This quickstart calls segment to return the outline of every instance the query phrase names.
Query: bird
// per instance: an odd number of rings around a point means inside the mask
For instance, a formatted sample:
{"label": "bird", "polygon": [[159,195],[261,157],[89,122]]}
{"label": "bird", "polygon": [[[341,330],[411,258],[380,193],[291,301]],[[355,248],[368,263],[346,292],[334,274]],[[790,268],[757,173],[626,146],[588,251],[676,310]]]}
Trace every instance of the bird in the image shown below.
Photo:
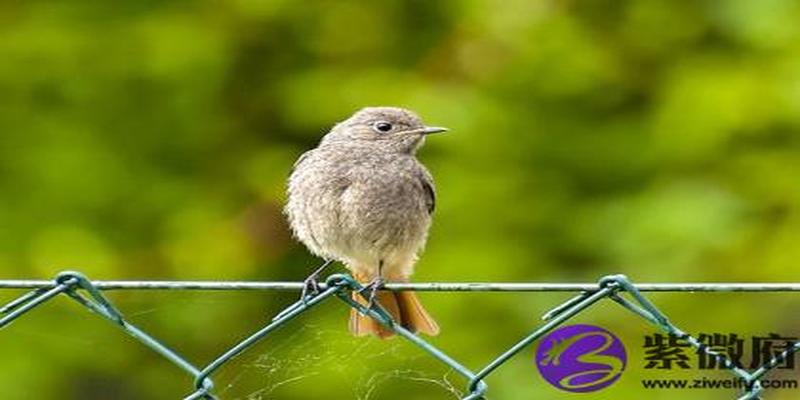
{"label": "bird", "polygon": [[[302,154],[295,163],[288,180],[285,213],[294,236],[307,247],[310,252],[327,261],[305,281],[314,289],[318,274],[335,260],[344,264],[355,280],[371,290],[368,300],[354,290],[353,299],[368,308],[376,301],[397,323],[413,333],[437,335],[441,329],[412,291],[380,291],[385,282],[408,282],[418,258],[426,243],[436,203],[436,194],[432,175],[416,157],[416,153],[429,135],[447,131],[446,127],[426,126],[418,115],[404,107],[364,107],[345,120],[336,124],[322,138],[317,147]],[[395,332],[353,308],[350,313],[349,330],[355,336],[373,335],[383,339],[393,336]]]}

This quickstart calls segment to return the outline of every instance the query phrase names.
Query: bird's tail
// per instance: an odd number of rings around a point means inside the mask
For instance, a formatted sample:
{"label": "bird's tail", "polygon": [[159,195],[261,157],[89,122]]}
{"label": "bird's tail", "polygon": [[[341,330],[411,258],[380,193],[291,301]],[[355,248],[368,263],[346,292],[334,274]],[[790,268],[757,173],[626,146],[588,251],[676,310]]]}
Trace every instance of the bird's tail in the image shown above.
{"label": "bird's tail", "polygon": [[[413,333],[421,332],[432,336],[439,334],[439,326],[423,307],[415,293],[410,291],[391,291],[379,290],[376,294],[375,301],[383,307],[391,316],[394,321]],[[352,309],[350,315],[350,321],[349,325],[351,333],[355,336],[363,336],[371,334],[383,339],[393,336],[394,332],[379,322],[370,317]],[[360,293],[353,292],[352,295],[354,300],[365,306],[367,302]],[[359,276],[355,276],[357,280],[362,281]]]}

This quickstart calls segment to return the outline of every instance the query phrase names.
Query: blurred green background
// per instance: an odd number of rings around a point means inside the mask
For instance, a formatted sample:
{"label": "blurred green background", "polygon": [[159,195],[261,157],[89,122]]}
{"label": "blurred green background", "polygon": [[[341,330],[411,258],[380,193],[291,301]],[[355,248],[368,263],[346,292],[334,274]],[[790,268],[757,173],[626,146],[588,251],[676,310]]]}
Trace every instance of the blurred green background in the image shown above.
{"label": "blurred green background", "polygon": [[[450,127],[452,132],[431,139],[419,155],[435,176],[440,199],[427,249],[418,265],[417,281],[585,282],[610,273],[624,273],[639,282],[729,281],[796,281],[800,244],[800,4],[792,0],[645,1],[330,1],[1,2],[0,11],[0,279],[49,278],[62,269],[77,269],[96,279],[300,280],[319,262],[291,238],[281,213],[286,177],[295,158],[314,145],[330,126],[364,105],[400,105],[416,110],[428,123]],[[352,339],[346,332],[346,308],[334,301],[293,323],[221,370],[214,380],[225,399],[447,399],[465,387],[465,381],[401,340]],[[191,380],[179,370],[72,302],[59,298],[0,331],[0,396],[4,399],[176,399],[191,392]],[[200,365],[259,327],[297,295],[283,292],[115,292],[108,294],[132,321]],[[421,296],[443,328],[433,342],[475,370],[536,326],[539,316],[570,294],[430,294]],[[800,335],[796,294],[660,294],[651,298],[688,332]],[[655,330],[611,303],[603,303],[575,321],[598,324],[621,335],[630,353],[628,371],[615,386],[582,398],[732,399],[735,391],[642,391],[640,377],[703,376],[698,373],[644,371],[643,336]],[[574,397],[546,385],[535,370],[532,346],[489,379],[492,399],[558,399]],[[774,391],[768,399],[795,399],[798,391]],[[23,292],[4,290],[0,302]]]}

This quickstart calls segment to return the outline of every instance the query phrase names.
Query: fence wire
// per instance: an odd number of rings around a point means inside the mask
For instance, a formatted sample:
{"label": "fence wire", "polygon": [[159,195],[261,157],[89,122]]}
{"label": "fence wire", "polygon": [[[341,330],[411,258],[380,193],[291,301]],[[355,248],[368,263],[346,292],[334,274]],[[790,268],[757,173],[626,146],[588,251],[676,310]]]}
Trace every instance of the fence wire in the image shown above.
{"label": "fence wire", "polygon": [[66,271],[57,275],[54,280],[0,280],[0,289],[33,289],[0,308],[0,329],[44,303],[62,295],[69,297],[87,309],[108,320],[149,348],[162,356],[193,377],[194,386],[184,400],[215,399],[212,375],[224,365],[272,332],[329,299],[336,298],[348,306],[368,315],[465,377],[469,382],[464,400],[482,400],[489,387],[484,380],[511,358],[546,334],[603,299],[612,301],[655,326],[669,335],[687,341],[692,347],[714,358],[732,374],[744,380],[746,386],[736,400],[762,399],[763,388],[761,381],[765,375],[800,349],[800,343],[795,343],[753,371],[744,370],[724,355],[714,351],[674,325],[642,292],[800,292],[800,284],[719,283],[715,284],[633,284],[625,275],[611,275],[602,277],[597,284],[477,283],[388,283],[382,290],[440,291],[444,292],[465,291],[581,292],[578,295],[557,306],[543,316],[543,323],[534,330],[476,372],[462,364],[430,343],[395,323],[387,312],[378,305],[368,309],[350,297],[351,292],[365,293],[362,286],[347,274],[332,274],[320,287],[320,291],[309,295],[284,309],[263,327],[235,345],[205,366],[196,366],[170,348],[126,320],[124,316],[102,293],[107,290],[147,290],[164,289],[187,290],[301,290],[305,285],[300,282],[218,282],[196,281],[92,281],[79,272]]}

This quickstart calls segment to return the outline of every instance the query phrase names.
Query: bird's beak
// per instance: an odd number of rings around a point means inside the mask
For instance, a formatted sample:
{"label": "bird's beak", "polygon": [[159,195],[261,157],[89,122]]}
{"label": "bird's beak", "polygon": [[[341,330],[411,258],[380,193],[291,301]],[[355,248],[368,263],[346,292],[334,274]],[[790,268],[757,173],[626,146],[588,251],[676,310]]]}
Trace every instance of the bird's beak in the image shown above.
{"label": "bird's beak", "polygon": [[427,127],[422,130],[422,133],[426,135],[431,134],[437,133],[444,132],[448,131],[448,129],[443,127]]}

